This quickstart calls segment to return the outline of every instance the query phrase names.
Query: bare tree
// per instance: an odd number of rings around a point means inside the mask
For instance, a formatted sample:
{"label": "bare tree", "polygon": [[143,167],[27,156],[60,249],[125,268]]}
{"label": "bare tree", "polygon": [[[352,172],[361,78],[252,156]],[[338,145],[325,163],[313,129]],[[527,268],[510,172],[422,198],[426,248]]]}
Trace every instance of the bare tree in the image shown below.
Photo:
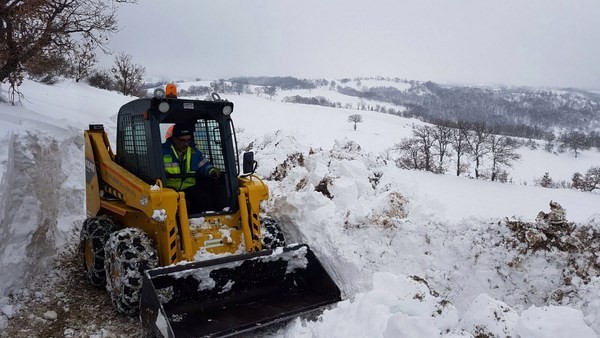
{"label": "bare tree", "polygon": [[88,42],[84,42],[82,45],[73,52],[70,58],[71,68],[71,72],[77,83],[82,79],[87,78],[91,73],[94,67],[98,61],[96,54],[95,54],[93,45]]}
{"label": "bare tree", "polygon": [[233,82],[232,86],[235,93],[239,95],[244,92],[247,87],[247,82]]}
{"label": "bare tree", "polygon": [[221,88],[219,87],[219,83],[216,81],[211,81],[210,84],[209,84],[212,89],[213,92],[217,92],[217,93],[219,92]]}
{"label": "bare tree", "polygon": [[576,159],[579,151],[586,150],[590,148],[586,135],[584,133],[577,131],[570,131],[572,132],[567,132],[561,135],[559,139],[567,149],[573,150]]}
{"label": "bare tree", "polygon": [[517,144],[512,138],[492,134],[488,136],[489,142],[489,153],[492,163],[492,172],[491,181],[496,181],[500,167],[512,167],[513,162],[521,158],[521,156],[514,151],[518,148]]}
{"label": "bare tree", "polygon": [[429,126],[417,126],[412,129],[413,137],[417,142],[422,153],[424,162],[423,165],[423,169],[427,171],[433,171],[433,149],[435,140],[434,135],[434,131],[433,127]]}
{"label": "bare tree", "polygon": [[89,44],[93,49],[97,47],[104,48],[109,38],[117,29],[116,13],[117,7],[115,3],[135,2],[135,0],[2,0],[0,4],[0,82],[8,81],[13,86],[18,84],[19,76],[33,59],[47,58],[53,55],[63,55],[72,53],[82,47],[77,41],[84,41],[84,45]]}
{"label": "bare tree", "polygon": [[357,123],[359,123],[363,122],[363,118],[361,114],[353,114],[349,116],[348,117],[347,121],[353,123],[354,123],[353,128],[356,132],[357,128]]}
{"label": "bare tree", "polygon": [[423,169],[423,164],[424,162],[422,153],[419,145],[415,138],[405,138],[399,143],[395,144],[392,148],[392,150],[398,152],[400,155],[396,161],[396,165],[401,168],[408,169]]}
{"label": "bare tree", "polygon": [[277,87],[273,86],[266,86],[268,87],[264,87],[264,93],[268,95],[271,100],[273,97],[277,92]]}
{"label": "bare tree", "polygon": [[436,125],[433,127],[434,149],[435,154],[438,158],[438,164],[437,173],[444,173],[445,169],[443,165],[445,156],[447,155],[450,150],[452,131],[451,127],[440,125]]}
{"label": "bare tree", "polygon": [[464,169],[464,165],[462,162],[462,156],[469,154],[469,146],[467,141],[468,137],[468,131],[467,126],[465,122],[459,121],[457,125],[457,129],[452,130],[451,138],[452,140],[451,144],[456,156],[456,175],[460,176]]}
{"label": "bare tree", "polygon": [[141,86],[145,72],[145,67],[133,63],[131,55],[121,53],[115,57],[114,64],[111,71],[115,80],[116,89],[124,95],[140,96],[141,90]]}
{"label": "bare tree", "polygon": [[88,84],[95,87],[102,89],[111,90],[115,88],[115,83],[111,76],[110,72],[104,69],[100,70],[95,70],[87,79]]}
{"label": "bare tree", "polygon": [[219,79],[217,83],[218,83],[218,87],[220,88],[222,93],[227,93],[227,87],[224,79]]}
{"label": "bare tree", "polygon": [[468,136],[466,140],[469,147],[469,151],[471,155],[475,161],[475,173],[476,179],[480,177],[479,169],[482,163],[484,157],[489,151],[488,140],[490,133],[486,124],[484,123],[474,123],[470,125],[470,130]]}

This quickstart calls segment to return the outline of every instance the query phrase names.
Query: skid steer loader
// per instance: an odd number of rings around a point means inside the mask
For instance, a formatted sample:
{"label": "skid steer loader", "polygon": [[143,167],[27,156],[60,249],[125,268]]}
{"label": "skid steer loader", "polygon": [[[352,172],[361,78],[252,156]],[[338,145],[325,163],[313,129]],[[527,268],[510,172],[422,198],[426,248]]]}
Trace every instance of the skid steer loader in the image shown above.
{"label": "skid steer loader", "polygon": [[[137,99],[120,108],[117,119],[116,152],[111,148],[103,125],[91,125],[85,132],[86,207],[87,217],[82,226],[80,242],[85,275],[91,284],[108,289],[114,307],[120,312],[131,315],[139,314],[145,333],[149,336],[179,337],[235,335],[316,310],[340,300],[340,291],[309,247],[303,244],[285,246],[285,240],[276,221],[260,214],[260,202],[269,198],[268,186],[254,174],[256,163],[251,152],[242,155],[241,171],[234,126],[231,117],[234,105],[213,92],[211,100],[177,99],[175,86],[167,86],[166,91],[158,89],[152,98]],[[162,150],[165,132],[174,124],[182,123],[193,126],[193,143],[222,174],[217,182],[207,186],[212,196],[213,210],[199,210],[186,198],[185,193],[165,186],[167,179],[195,179],[199,185],[202,179],[197,173],[166,173]]]}

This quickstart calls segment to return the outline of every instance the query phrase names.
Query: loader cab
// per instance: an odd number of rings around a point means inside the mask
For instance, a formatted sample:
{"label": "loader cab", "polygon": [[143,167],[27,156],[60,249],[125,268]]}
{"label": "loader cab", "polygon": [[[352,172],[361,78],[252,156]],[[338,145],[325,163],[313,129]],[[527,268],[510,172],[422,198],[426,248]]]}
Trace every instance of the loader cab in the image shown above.
{"label": "loader cab", "polygon": [[[238,192],[239,160],[234,128],[230,115],[233,110],[233,103],[225,100],[204,101],[163,97],[155,97],[135,100],[123,106],[118,113],[117,124],[117,145],[115,161],[129,171],[152,186],[158,178],[165,184],[167,177],[164,166],[162,144],[167,141],[169,127],[179,123],[194,126],[192,146],[196,146],[211,163],[223,173],[217,186],[212,188],[211,194],[215,199],[215,210],[204,210],[196,212],[202,214],[206,212],[227,213],[235,213],[239,209],[237,198]],[[187,174],[189,178],[195,174]],[[194,212],[190,216],[195,217]]]}

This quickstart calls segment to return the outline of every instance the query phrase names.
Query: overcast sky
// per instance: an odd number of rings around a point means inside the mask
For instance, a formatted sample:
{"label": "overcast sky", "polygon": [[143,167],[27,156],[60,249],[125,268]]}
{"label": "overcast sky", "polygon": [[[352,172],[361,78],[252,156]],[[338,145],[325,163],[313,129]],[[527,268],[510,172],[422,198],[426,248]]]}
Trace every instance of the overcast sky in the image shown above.
{"label": "overcast sky", "polygon": [[[311,78],[335,78],[378,75],[449,83],[522,85],[600,89],[600,0],[308,0],[139,0],[137,5],[123,5],[119,11],[121,31],[113,37],[109,46],[114,51],[132,54],[134,62],[146,66],[148,75],[168,80],[200,78],[204,79],[227,78],[233,76],[293,76]],[[112,62],[112,56],[102,56],[101,66],[108,67]]]}

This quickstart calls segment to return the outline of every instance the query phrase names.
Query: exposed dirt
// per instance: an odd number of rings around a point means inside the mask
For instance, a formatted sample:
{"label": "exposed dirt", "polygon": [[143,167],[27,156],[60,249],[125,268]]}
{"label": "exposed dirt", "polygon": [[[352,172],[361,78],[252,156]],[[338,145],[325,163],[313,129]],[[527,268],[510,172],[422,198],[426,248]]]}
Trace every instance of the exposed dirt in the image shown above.
{"label": "exposed dirt", "polygon": [[13,299],[14,303],[23,307],[8,321],[8,327],[0,333],[0,337],[92,337],[96,338],[129,337],[142,337],[142,331],[141,326],[137,317],[128,317],[117,313],[112,307],[109,295],[106,290],[94,287],[85,280],[80,256],[77,251],[76,244],[59,254],[52,271],[43,276],[39,276],[34,283],[27,291]]}

